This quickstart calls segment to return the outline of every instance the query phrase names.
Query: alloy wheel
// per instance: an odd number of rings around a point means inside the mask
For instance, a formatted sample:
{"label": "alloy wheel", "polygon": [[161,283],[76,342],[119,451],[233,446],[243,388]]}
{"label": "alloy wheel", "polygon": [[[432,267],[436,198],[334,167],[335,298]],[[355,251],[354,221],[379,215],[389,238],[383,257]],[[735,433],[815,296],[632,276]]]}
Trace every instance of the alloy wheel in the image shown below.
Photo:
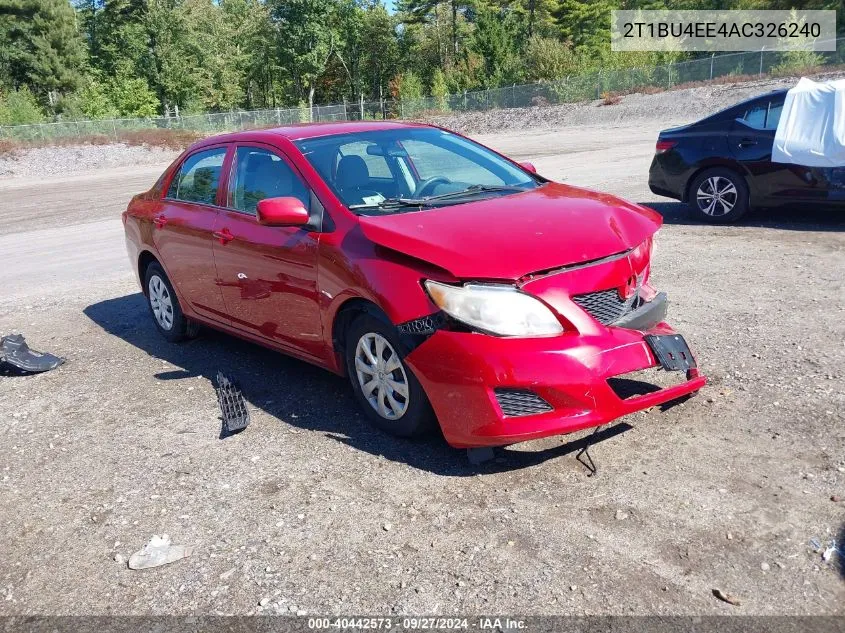
{"label": "alloy wheel", "polygon": [[154,275],[149,279],[148,292],[149,302],[155,318],[159,325],[165,330],[172,330],[174,319],[173,303],[168,288],[162,279],[158,275]]}
{"label": "alloy wheel", "polygon": [[701,182],[696,193],[698,207],[704,213],[713,217],[718,217],[726,215],[732,211],[737,204],[738,196],[737,188],[730,179],[720,176],[712,176]]}
{"label": "alloy wheel", "polygon": [[366,400],[380,416],[388,420],[396,420],[402,417],[408,409],[409,401],[409,385],[407,376],[398,354],[387,339],[374,331],[361,336],[356,347],[355,358],[355,368],[359,385]]}

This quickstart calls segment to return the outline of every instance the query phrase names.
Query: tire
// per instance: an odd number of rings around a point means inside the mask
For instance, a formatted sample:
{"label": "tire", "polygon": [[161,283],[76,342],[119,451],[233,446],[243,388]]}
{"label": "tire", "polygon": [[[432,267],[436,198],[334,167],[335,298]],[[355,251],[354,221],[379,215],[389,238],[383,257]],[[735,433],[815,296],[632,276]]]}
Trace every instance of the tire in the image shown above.
{"label": "tire", "polygon": [[[384,432],[400,437],[412,437],[421,435],[433,427],[434,415],[424,390],[404,360],[404,353],[395,328],[391,325],[368,314],[363,314],[354,320],[347,329],[345,353],[348,374],[356,398],[373,424]],[[372,391],[365,395],[365,388],[373,383],[377,383]],[[376,358],[381,348],[381,363],[380,367]],[[402,393],[401,386],[405,387],[406,397]]]}
{"label": "tire", "polygon": [[153,262],[146,268],[144,291],[153,321],[159,332],[168,340],[172,342],[178,342],[186,338],[188,330],[188,322],[183,313],[172,285],[161,266],[157,262]]}
{"label": "tire", "polygon": [[[702,172],[692,182],[689,192],[689,203],[696,218],[705,222],[717,224],[726,224],[738,221],[749,209],[749,194],[747,185],[743,177],[736,172],[725,168],[713,168]],[[718,195],[712,196],[714,189]]]}

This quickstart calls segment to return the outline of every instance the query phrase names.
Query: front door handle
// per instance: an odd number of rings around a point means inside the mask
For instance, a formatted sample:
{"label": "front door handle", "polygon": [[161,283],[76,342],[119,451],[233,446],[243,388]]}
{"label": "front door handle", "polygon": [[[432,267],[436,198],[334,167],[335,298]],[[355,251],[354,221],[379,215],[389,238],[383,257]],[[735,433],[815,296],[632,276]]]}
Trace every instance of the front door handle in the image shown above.
{"label": "front door handle", "polygon": [[759,143],[755,140],[750,138],[743,138],[739,143],[739,148],[744,148],[754,146],[758,144]]}
{"label": "front door handle", "polygon": [[228,229],[225,228],[220,231],[214,231],[212,234],[214,238],[218,240],[223,246],[234,239],[234,237]]}
{"label": "front door handle", "polygon": [[168,220],[166,216],[162,215],[159,215],[153,218],[153,222],[157,228],[162,229],[166,225]]}

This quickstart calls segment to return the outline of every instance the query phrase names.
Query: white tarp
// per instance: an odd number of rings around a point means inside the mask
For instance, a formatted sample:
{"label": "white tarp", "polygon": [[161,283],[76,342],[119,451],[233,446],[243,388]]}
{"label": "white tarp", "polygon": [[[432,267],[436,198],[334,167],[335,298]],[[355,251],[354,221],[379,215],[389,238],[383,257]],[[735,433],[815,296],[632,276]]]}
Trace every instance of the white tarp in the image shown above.
{"label": "white tarp", "polygon": [[845,166],[845,79],[821,84],[803,77],[796,86],[788,91],[776,131],[771,162],[795,164],[814,167],[836,167]]}

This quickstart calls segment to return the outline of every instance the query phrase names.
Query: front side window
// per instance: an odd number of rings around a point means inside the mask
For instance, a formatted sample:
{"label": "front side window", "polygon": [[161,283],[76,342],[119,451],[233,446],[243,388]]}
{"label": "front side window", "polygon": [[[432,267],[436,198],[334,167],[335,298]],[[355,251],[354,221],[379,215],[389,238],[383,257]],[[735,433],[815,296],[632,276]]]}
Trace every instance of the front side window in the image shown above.
{"label": "front side window", "polygon": [[300,140],[295,144],[344,204],[358,214],[382,214],[417,208],[458,204],[485,197],[508,195],[522,190],[535,188],[541,184],[534,176],[483,146],[446,131],[432,128],[398,127],[394,129],[334,135]]}
{"label": "front side window", "polygon": [[254,215],[259,201],[266,198],[285,197],[297,197],[308,210],[309,206],[309,191],[305,184],[287,163],[275,153],[265,149],[254,147],[237,147],[230,181],[228,207]]}
{"label": "front side window", "polygon": [[216,196],[227,148],[215,148],[195,153],[184,161],[179,170],[172,180],[167,194],[168,198],[185,201],[213,205],[216,201]]}

